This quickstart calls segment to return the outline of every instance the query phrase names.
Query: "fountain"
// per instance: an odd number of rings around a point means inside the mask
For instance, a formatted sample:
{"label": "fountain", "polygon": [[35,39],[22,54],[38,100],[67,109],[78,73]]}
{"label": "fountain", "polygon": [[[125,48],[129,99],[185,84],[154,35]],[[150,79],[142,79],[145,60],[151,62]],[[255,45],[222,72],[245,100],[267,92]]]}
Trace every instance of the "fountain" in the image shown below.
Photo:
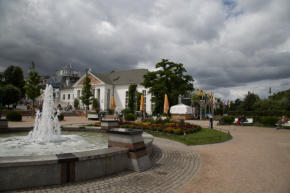
{"label": "fountain", "polygon": [[72,150],[75,152],[90,150],[108,148],[106,135],[99,133],[90,133],[90,135],[86,135],[85,133],[78,133],[78,135],[69,133],[70,134],[61,135],[61,129],[60,124],[58,120],[59,111],[54,109],[53,93],[53,89],[51,85],[47,85],[44,92],[42,112],[37,111],[33,130],[26,136],[22,136],[0,137],[0,156],[22,156],[43,155],[65,153],[71,152]]}
{"label": "fountain", "polygon": [[55,112],[54,108],[53,93],[53,89],[51,85],[47,85],[45,90],[44,92],[43,109],[42,113],[38,110],[36,114],[35,122],[33,130],[29,134],[29,139],[34,142],[43,142],[45,143],[50,142],[54,142],[63,140],[65,139],[61,137],[61,130],[60,125],[58,119],[59,111]]}
{"label": "fountain", "polygon": [[[7,134],[0,136],[0,191],[12,190],[30,187],[69,183],[67,182],[81,181],[108,175],[129,169],[137,171],[143,171],[151,167],[151,162],[148,157],[152,151],[152,136],[148,138],[144,141],[141,135],[143,131],[132,131],[125,129],[111,129],[108,134],[99,133],[100,128],[92,131],[86,129],[84,126],[74,133],[61,133],[61,128],[58,119],[58,112],[54,109],[53,94],[53,90],[51,86],[47,85],[44,92],[43,111],[38,111],[36,115],[34,128],[29,134],[25,133],[9,133],[8,127]],[[108,142],[110,147],[108,149]]]}

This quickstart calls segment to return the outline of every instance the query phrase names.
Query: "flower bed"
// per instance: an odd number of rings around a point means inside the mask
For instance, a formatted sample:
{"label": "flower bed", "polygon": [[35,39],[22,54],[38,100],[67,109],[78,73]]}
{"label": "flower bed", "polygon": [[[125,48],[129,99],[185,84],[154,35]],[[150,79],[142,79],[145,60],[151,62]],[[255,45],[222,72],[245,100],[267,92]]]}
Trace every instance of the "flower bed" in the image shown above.
{"label": "flower bed", "polygon": [[170,122],[166,123],[161,123],[143,122],[124,122],[120,124],[120,127],[123,128],[139,129],[147,131],[156,131],[160,132],[173,134],[178,135],[188,134],[195,133],[201,130],[201,127],[199,126],[187,123]]}

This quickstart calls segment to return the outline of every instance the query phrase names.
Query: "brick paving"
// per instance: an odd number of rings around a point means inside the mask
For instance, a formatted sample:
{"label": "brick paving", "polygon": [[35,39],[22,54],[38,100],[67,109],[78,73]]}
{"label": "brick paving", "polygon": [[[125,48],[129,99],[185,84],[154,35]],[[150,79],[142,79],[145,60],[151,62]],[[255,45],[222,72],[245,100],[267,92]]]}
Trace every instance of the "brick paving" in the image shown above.
{"label": "brick paving", "polygon": [[154,140],[153,155],[152,159],[153,163],[153,167],[149,170],[144,172],[133,172],[127,171],[116,175],[83,182],[72,183],[65,185],[50,186],[38,189],[31,189],[22,192],[99,192],[106,192],[110,193],[119,192],[133,193],[144,192],[153,192],[155,193],[174,192],[178,191],[188,183],[192,181],[199,169],[200,165],[200,158],[198,154],[189,147],[182,144],[164,139],[156,138]]}

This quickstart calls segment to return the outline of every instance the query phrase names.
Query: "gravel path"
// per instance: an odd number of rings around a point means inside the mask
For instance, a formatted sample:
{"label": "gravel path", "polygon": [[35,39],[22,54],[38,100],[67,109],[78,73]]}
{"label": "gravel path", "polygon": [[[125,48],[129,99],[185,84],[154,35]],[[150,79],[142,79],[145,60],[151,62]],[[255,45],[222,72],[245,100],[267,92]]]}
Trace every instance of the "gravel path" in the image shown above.
{"label": "gravel path", "polygon": [[[234,126],[215,126],[215,128],[219,128],[228,129],[234,137],[231,141],[219,144],[210,145],[192,146],[192,148],[200,154],[202,162],[202,166],[199,173],[195,179],[179,193],[290,193],[290,130],[277,130],[273,128]],[[190,121],[197,124],[208,126],[208,121]]]}

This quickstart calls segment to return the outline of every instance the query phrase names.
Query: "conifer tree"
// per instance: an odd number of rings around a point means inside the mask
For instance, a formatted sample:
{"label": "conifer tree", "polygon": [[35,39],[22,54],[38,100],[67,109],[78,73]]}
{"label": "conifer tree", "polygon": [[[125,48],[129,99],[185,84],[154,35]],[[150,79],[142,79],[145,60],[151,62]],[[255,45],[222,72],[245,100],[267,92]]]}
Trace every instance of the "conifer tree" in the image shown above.
{"label": "conifer tree", "polygon": [[82,96],[80,98],[82,102],[86,107],[86,113],[87,111],[89,106],[92,102],[92,98],[90,98],[94,95],[93,94],[91,90],[90,78],[88,76],[88,72],[86,72],[86,76],[85,76],[83,81]]}
{"label": "conifer tree", "polygon": [[33,104],[32,107],[34,108],[35,99],[41,94],[40,91],[42,88],[40,76],[35,70],[35,65],[33,61],[32,62],[32,68],[29,73],[29,77],[25,84],[24,89],[25,87],[26,95],[32,100]]}

